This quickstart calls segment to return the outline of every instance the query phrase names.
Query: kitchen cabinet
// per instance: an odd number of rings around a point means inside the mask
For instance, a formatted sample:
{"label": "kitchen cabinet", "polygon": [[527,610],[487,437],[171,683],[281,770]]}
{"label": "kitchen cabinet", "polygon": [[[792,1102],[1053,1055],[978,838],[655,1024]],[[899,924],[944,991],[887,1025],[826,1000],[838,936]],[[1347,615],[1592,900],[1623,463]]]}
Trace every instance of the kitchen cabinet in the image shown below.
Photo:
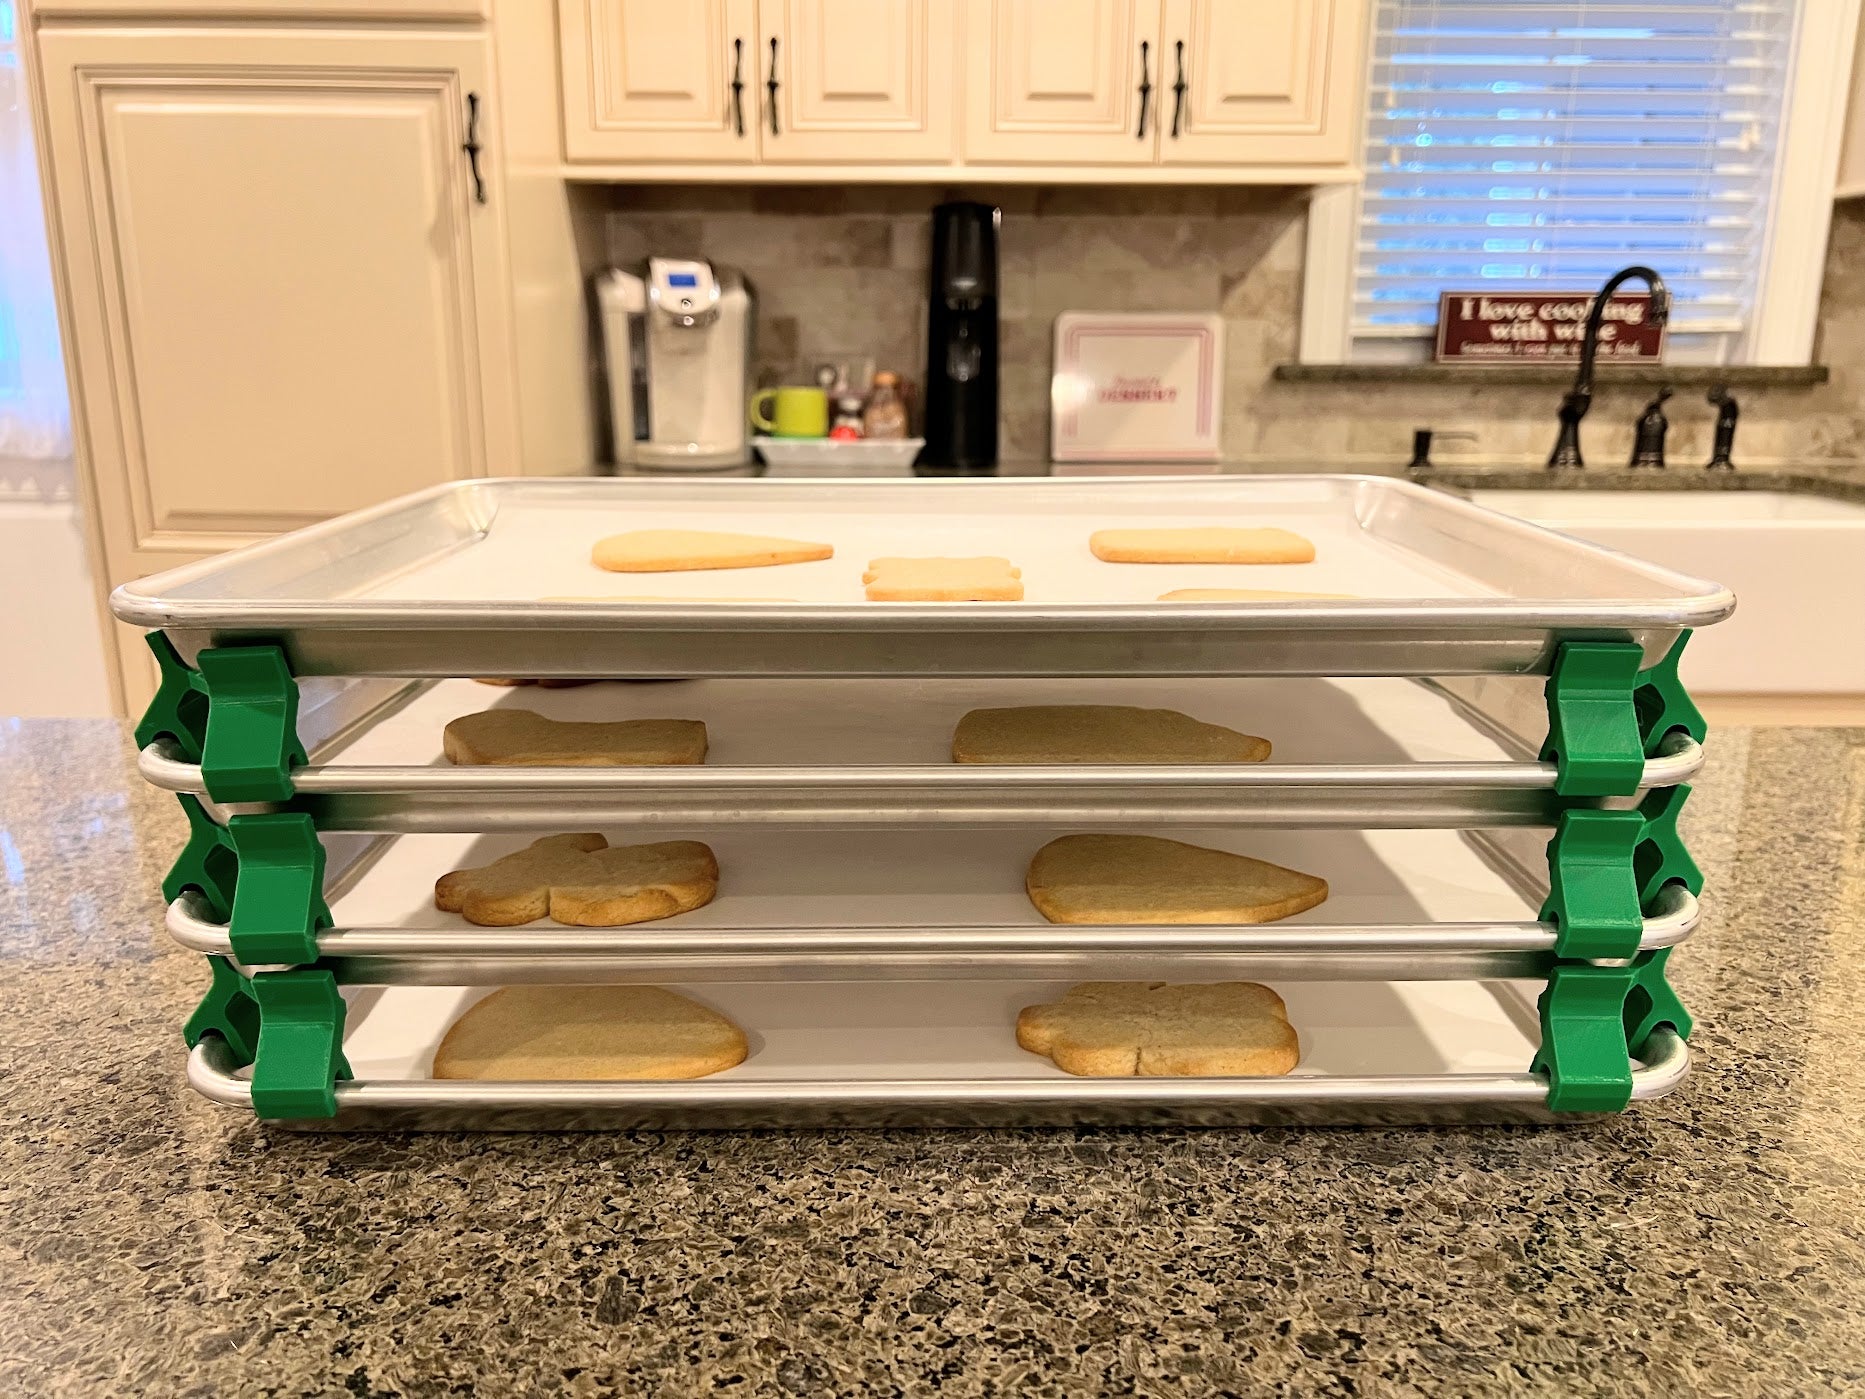
{"label": "kitchen cabinet", "polygon": [[1165,163],[1232,163],[1253,165],[1351,163],[1360,131],[1360,97],[1364,84],[1364,5],[1361,0],[1253,0],[1247,7],[1227,0],[1165,0],[1164,40],[1167,52],[1160,158]]}
{"label": "kitchen cabinet", "polygon": [[573,160],[709,165],[922,162],[949,161],[953,146],[954,13],[949,0],[698,0],[677,6],[664,0],[567,0],[561,10],[566,155]]}
{"label": "kitchen cabinet", "polygon": [[1356,0],[1068,0],[968,0],[966,162],[1129,166],[1194,165],[1247,169],[1284,165],[1351,165],[1359,117],[1367,6]]}
{"label": "kitchen cabinet", "polygon": [[[46,27],[36,35],[43,85],[52,231],[64,277],[74,408],[109,581],[115,583],[445,480],[511,470],[515,432],[489,53],[482,33],[335,30]],[[477,172],[462,147],[480,144]]]}
{"label": "kitchen cabinet", "polygon": [[1160,39],[1159,0],[967,0],[967,92],[965,154],[968,161],[1042,164],[1151,165],[1157,158]]}
{"label": "kitchen cabinet", "polygon": [[30,0],[30,7],[39,18],[107,18],[163,21],[181,19],[322,20],[367,20],[373,22],[483,20],[492,0]]}
{"label": "kitchen cabinet", "polygon": [[1850,72],[1849,96],[1843,128],[1841,152],[1834,198],[1847,199],[1865,195],[1865,24],[1860,25]]}
{"label": "kitchen cabinet", "polygon": [[756,160],[761,73],[756,0],[562,0],[560,8],[566,155],[572,160],[733,164]]}
{"label": "kitchen cabinet", "polygon": [[936,180],[958,176],[1003,180],[1174,182],[1314,181],[1355,178],[1369,5],[1360,0],[886,0],[562,0],[559,8],[566,160],[583,178],[730,180]]}
{"label": "kitchen cabinet", "polygon": [[955,10],[949,0],[759,0],[761,59],[767,68],[759,128],[760,158],[766,162],[941,162],[951,159],[954,138],[953,93],[956,47]]}

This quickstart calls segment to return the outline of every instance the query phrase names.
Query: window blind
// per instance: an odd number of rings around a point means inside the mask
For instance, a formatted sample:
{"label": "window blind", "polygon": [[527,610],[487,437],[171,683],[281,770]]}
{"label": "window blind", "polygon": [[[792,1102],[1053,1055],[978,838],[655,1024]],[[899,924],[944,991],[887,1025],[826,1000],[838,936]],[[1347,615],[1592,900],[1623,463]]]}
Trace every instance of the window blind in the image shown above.
{"label": "window blind", "polygon": [[20,67],[19,12],[14,0],[0,0],[0,465],[14,459],[57,460],[70,454],[69,418],[33,143]]}
{"label": "window blind", "polygon": [[1648,263],[1665,277],[1674,297],[1672,333],[1739,333],[1753,304],[1773,182],[1783,90],[1792,52],[1796,0],[1376,0],[1365,180],[1356,256],[1354,330],[1358,336],[1415,336],[1431,332],[1441,290],[1592,290],[1627,263]]}

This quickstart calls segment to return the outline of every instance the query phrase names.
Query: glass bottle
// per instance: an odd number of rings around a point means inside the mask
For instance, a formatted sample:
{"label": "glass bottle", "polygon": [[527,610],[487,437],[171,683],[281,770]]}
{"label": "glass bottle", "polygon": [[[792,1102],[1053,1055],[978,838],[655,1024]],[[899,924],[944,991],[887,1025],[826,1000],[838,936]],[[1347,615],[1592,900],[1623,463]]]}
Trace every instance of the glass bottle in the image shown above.
{"label": "glass bottle", "polygon": [[902,440],[908,436],[907,410],[899,392],[899,375],[884,371],[875,375],[872,390],[863,415],[864,432],[867,438],[885,440]]}

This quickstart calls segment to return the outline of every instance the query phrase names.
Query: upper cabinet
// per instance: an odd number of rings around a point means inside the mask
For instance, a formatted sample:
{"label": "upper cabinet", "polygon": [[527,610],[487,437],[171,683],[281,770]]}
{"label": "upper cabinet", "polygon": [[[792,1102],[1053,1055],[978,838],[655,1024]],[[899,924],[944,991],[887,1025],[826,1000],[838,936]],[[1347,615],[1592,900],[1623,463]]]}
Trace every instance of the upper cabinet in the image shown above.
{"label": "upper cabinet", "polygon": [[1370,5],[1361,0],[682,0],[560,0],[566,156],[572,163],[603,163],[613,178],[858,179],[947,178],[1155,181],[1294,181],[1354,178]]}
{"label": "upper cabinet", "polygon": [[651,165],[781,163],[946,163],[953,149],[955,19],[949,0],[613,0],[565,0],[560,9],[567,153],[570,159]]}
{"label": "upper cabinet", "polygon": [[1351,164],[1359,126],[1366,6],[1362,0],[1254,0],[1246,6],[1227,0],[1165,0],[1164,34],[1169,71],[1160,159],[1168,163]]}
{"label": "upper cabinet", "polygon": [[560,6],[566,150],[573,161],[744,163],[756,160],[759,64],[755,0],[563,0]]}
{"label": "upper cabinet", "polygon": [[759,0],[761,59],[765,66],[759,152],[765,162],[946,162],[953,152],[953,101],[956,28],[952,0]]}
{"label": "upper cabinet", "polygon": [[969,161],[1043,164],[1152,165],[1158,156],[1160,33],[1158,0],[971,0],[967,5],[965,158]]}

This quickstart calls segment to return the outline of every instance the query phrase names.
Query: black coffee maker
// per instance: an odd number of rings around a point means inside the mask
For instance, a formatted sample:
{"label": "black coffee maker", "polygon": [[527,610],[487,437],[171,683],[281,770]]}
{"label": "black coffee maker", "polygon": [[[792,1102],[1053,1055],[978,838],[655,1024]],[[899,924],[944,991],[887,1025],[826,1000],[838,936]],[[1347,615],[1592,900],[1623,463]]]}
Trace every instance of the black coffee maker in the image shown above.
{"label": "black coffee maker", "polygon": [[916,469],[924,474],[992,474],[998,457],[998,400],[999,396],[997,207],[980,203],[954,202],[934,206],[923,447]]}

